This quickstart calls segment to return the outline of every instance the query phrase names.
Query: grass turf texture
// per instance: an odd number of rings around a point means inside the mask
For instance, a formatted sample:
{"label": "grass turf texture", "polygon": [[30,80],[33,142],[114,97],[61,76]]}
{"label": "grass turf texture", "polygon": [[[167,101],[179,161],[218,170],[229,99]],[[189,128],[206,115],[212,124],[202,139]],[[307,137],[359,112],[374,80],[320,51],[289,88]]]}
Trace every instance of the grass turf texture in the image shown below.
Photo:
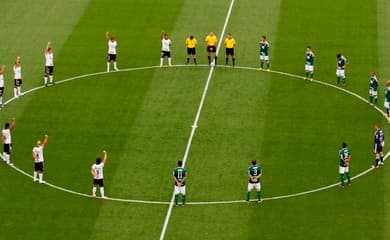
{"label": "grass turf texture", "polygon": [[[34,141],[45,133],[50,135],[49,144],[45,152],[46,166],[45,176],[48,181],[82,192],[89,193],[91,180],[88,172],[94,158],[105,147],[110,153],[105,173],[108,196],[169,201],[172,192],[171,171],[176,161],[182,157],[208,71],[206,67],[165,69],[115,73],[78,80],[27,95],[2,110],[2,121],[16,115],[18,124],[13,136],[15,148],[12,157],[17,165],[26,170],[32,169],[31,150]],[[374,122],[386,123],[379,114],[355,98],[322,86],[273,74],[218,68],[214,74],[187,165],[190,175],[188,182],[189,201],[235,200],[244,198],[246,186],[246,168],[251,157],[257,157],[264,166],[264,197],[303,191],[337,182],[337,151],[342,140],[350,144],[353,156],[352,174],[365,170],[372,160],[371,147]],[[23,32],[26,36],[4,50],[5,56],[14,55],[24,46],[25,50],[24,76],[32,76],[25,88],[41,84],[42,50],[29,47],[30,34],[35,43],[44,47],[46,39],[53,35],[65,43],[56,45],[56,79],[105,70],[106,46],[103,33],[108,30],[117,36],[119,43],[118,64],[120,68],[158,64],[159,32],[162,28],[169,32],[173,41],[174,63],[185,63],[184,38],[191,33],[199,38],[198,61],[205,64],[203,39],[207,31],[220,32],[229,1],[202,1],[194,5],[189,1],[175,2],[143,1],[120,1],[111,7],[108,1],[84,1],[73,10],[66,23],[57,22],[39,34],[34,34],[40,23],[29,22],[4,29],[11,37]],[[315,78],[334,83],[335,55],[340,50],[350,59],[351,65],[347,72],[349,88],[365,96],[367,91],[368,72],[373,68],[385,73],[384,63],[377,63],[389,57],[380,49],[386,47],[376,41],[381,18],[376,17],[376,5],[362,0],[353,3],[331,1],[324,3],[301,1],[281,1],[265,2],[237,1],[228,28],[238,40],[237,61],[239,65],[258,66],[257,44],[259,36],[264,33],[270,38],[272,68],[303,75],[303,53],[307,44],[311,44],[317,56]],[[335,188],[322,192],[293,199],[266,202],[260,207],[255,204],[246,205],[190,206],[173,210],[166,238],[209,239],[254,239],[260,235],[265,239],[300,239],[304,236],[338,239],[382,239],[388,232],[383,224],[385,215],[383,211],[388,195],[384,188],[385,167],[358,180],[343,192]],[[95,201],[70,195],[37,185],[9,168],[1,167],[1,212],[5,219],[1,223],[0,239],[88,239],[126,239],[130,236],[137,239],[157,239],[168,207]],[[41,6],[26,6],[32,16],[42,16]],[[336,10],[345,15],[336,22],[328,21]],[[270,9],[262,16],[257,15],[262,7]],[[363,47],[367,45],[367,54],[362,54]],[[102,11],[106,13],[104,18],[98,18]],[[63,15],[69,14],[71,10],[63,10]],[[169,9],[169,15],[159,14]],[[214,15],[212,22],[205,18]],[[382,42],[390,38],[384,34]],[[224,54],[221,48],[220,64]],[[70,7],[64,3],[59,8]]]}

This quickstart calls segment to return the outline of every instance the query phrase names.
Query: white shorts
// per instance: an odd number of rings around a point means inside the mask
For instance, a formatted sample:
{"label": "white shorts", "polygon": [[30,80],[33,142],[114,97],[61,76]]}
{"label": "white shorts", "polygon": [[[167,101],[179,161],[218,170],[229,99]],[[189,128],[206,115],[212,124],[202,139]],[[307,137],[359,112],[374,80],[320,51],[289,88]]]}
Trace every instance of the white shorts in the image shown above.
{"label": "white shorts", "polygon": [[174,193],[176,195],[180,194],[185,195],[186,193],[186,187],[184,186],[178,187],[180,186],[175,186]]}
{"label": "white shorts", "polygon": [[259,191],[261,190],[261,184],[259,183],[248,183],[248,192],[249,192],[253,189],[255,188],[258,192]]}
{"label": "white shorts", "polygon": [[339,77],[345,78],[345,69],[337,69],[336,72],[336,76]]}
{"label": "white shorts", "polygon": [[314,70],[314,66],[312,65],[305,65],[305,71],[309,72],[313,72]]}
{"label": "white shorts", "polygon": [[339,174],[343,174],[349,172],[349,167],[348,166],[346,167],[339,166]]}
{"label": "white shorts", "polygon": [[390,108],[390,103],[387,101],[384,102],[384,106],[387,110],[388,109]]}
{"label": "white shorts", "polygon": [[369,91],[369,95],[372,96],[377,96],[378,95],[377,91],[375,91],[371,89]]}
{"label": "white shorts", "polygon": [[269,56],[260,55],[260,60],[269,61]]}

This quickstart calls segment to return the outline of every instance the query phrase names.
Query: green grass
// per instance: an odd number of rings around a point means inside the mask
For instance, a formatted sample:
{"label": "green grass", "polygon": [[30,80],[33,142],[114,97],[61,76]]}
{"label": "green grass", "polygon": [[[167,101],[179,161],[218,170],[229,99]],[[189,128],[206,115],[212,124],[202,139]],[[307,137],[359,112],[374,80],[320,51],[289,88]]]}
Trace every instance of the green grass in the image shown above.
{"label": "green grass", "polygon": [[[161,68],[104,74],[78,79],[30,93],[1,109],[1,125],[15,115],[17,123],[13,136],[14,146],[12,157],[15,165],[32,174],[31,148],[46,132],[50,137],[45,153],[45,179],[51,183],[88,195],[91,190],[90,166],[103,149],[107,149],[109,157],[105,170],[106,194],[111,197],[169,202],[172,195],[172,169],[183,156],[209,71],[206,66]],[[252,158],[257,158],[264,168],[262,182],[264,198],[302,192],[338,182],[338,150],[342,141],[348,142],[353,154],[351,170],[353,176],[367,169],[373,161],[372,148],[373,125],[378,122],[384,126],[385,134],[389,133],[385,119],[376,111],[360,100],[333,88],[273,73],[218,67],[213,74],[186,165],[189,175],[187,191],[189,202],[236,200],[244,199],[247,181],[246,170]],[[220,34],[230,1],[124,1],[111,2],[104,0],[29,3],[5,0],[2,10],[4,25],[0,32],[9,37],[0,40],[3,47],[0,60],[7,65],[6,82],[6,98],[12,96],[12,63],[16,55],[22,55],[25,90],[42,84],[43,49],[47,40],[52,40],[55,53],[55,80],[105,70],[106,46],[104,32],[109,31],[118,38],[118,65],[120,69],[158,65],[160,44],[159,35],[162,29],[167,30],[173,42],[173,64],[185,64],[185,38],[192,33],[198,38],[198,62],[204,65],[207,61],[203,39],[209,31],[214,31],[222,42]],[[383,100],[383,85],[387,71],[389,33],[386,29],[389,9],[384,1],[358,0],[354,2],[326,1],[260,1],[236,0],[226,32],[232,32],[237,41],[237,62],[239,66],[258,67],[258,43],[261,35],[267,35],[271,46],[271,68],[303,76],[305,46],[311,44],[317,57],[315,78],[328,83],[335,83],[335,54],[342,51],[352,62],[347,70],[348,89],[367,97],[368,73],[372,69],[378,72],[381,83],[379,107]],[[312,194],[281,200],[265,201],[262,205],[252,204],[190,205],[173,209],[165,239],[309,239],[386,239],[389,234],[389,210],[386,166],[354,181],[352,185],[343,189],[333,188]],[[0,239],[159,239],[168,206],[93,200],[32,183],[30,179],[3,165],[0,169],[0,215]],[[223,46],[219,55],[220,63],[224,62]]]}

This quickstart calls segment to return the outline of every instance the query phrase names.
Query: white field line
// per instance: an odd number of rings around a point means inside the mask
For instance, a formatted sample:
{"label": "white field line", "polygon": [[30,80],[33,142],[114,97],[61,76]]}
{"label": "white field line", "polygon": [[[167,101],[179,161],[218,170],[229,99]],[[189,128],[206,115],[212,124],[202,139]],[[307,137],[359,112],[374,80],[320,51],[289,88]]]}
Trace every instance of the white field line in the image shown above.
{"label": "white field line", "polygon": [[[198,123],[200,116],[208,90],[215,67],[211,67],[209,73],[199,105],[198,110],[196,116],[192,125],[192,129],[188,141],[183,158],[183,168],[188,158],[189,152],[190,151],[193,139]],[[226,30],[231,14],[235,0],[231,0],[230,4],[224,24],[221,32],[219,36],[220,38],[216,51],[216,55],[217,57],[221,46],[222,40]],[[174,205],[174,201],[175,195],[173,190],[172,197],[170,203],[164,222],[162,230],[160,236],[160,240],[163,240],[165,236],[169,221],[172,211]]]}
{"label": "white field line", "polygon": [[[331,188],[336,186],[340,183],[335,183],[330,185],[315,189],[303,192],[298,193],[279,196],[264,198],[265,201],[270,200],[275,200],[295,197],[308,194],[317,192]],[[145,200],[129,199],[117,198],[107,198],[107,200],[115,201],[120,202],[137,203],[146,204],[154,204],[167,205],[172,202],[157,201]],[[355,97],[368,104],[369,102],[365,99],[359,95],[349,90],[342,88],[338,86],[317,80],[313,80],[313,82],[340,90]],[[225,204],[239,203],[246,202],[243,200],[227,200],[225,201],[194,202],[188,202],[187,205],[202,205]],[[91,196],[87,194],[78,192],[55,185],[45,181],[45,185],[46,185],[55,189],[66,192],[76,195],[90,198]],[[85,78],[98,75],[109,74],[106,72],[97,72],[73,77],[62,80],[55,83],[60,84],[82,78]],[[141,70],[150,69],[160,68],[160,66],[147,66],[143,67],[139,67],[131,68],[120,70],[117,72],[124,72]],[[304,77],[298,75],[272,70],[269,72],[300,79],[304,79]],[[375,169],[374,168],[370,168],[352,177],[352,181],[353,180],[365,175]],[[32,175],[29,174],[14,165],[13,164],[12,168],[22,174],[32,179]],[[200,64],[196,66],[190,65],[173,65],[176,67],[210,67],[204,64]],[[39,86],[25,91],[24,94],[30,93],[46,87],[43,86]],[[258,68],[250,67],[241,67],[237,66],[234,68],[246,70],[258,71]],[[374,108],[378,111],[386,118],[385,114],[380,108],[376,107]],[[6,101],[4,105],[16,100],[16,98],[11,98]],[[386,160],[390,155],[390,151],[384,156]],[[1,154],[0,158],[4,158]],[[215,67],[221,67],[220,65]],[[114,71],[109,73],[115,73]]]}

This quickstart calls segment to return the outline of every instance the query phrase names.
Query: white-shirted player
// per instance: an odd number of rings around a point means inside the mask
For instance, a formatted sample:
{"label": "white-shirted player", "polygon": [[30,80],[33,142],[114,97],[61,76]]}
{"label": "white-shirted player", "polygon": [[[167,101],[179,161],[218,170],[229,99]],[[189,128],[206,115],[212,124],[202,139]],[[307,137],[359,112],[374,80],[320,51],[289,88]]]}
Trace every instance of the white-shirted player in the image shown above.
{"label": "white-shirted player", "polygon": [[108,48],[107,65],[107,72],[111,71],[110,70],[110,64],[112,61],[115,70],[118,71],[116,59],[117,53],[117,46],[118,44],[116,40],[113,36],[111,36],[109,32],[106,32],[106,38],[108,42]]}
{"label": "white-shirted player", "polygon": [[54,64],[54,55],[51,46],[51,42],[49,41],[46,46],[45,51],[45,68],[44,79],[44,83],[47,88],[48,84],[48,78],[50,84],[53,85],[55,84],[53,80]]}
{"label": "white-shirted player", "polygon": [[172,66],[171,59],[171,51],[170,49],[171,45],[171,41],[168,36],[168,34],[163,31],[162,32],[161,38],[162,40],[162,48],[160,60],[160,67],[164,66],[163,65],[164,58],[167,57],[168,59],[168,63],[170,67]]}
{"label": "white-shirted player", "polygon": [[5,68],[5,65],[1,65],[3,66],[0,69],[0,108],[4,107],[3,106],[3,102],[4,86],[4,76],[3,76]]}
{"label": "white-shirted player", "polygon": [[32,154],[34,161],[34,169],[33,180],[34,182],[38,181],[37,175],[38,177],[39,175],[39,182],[40,184],[44,183],[43,179],[44,161],[43,150],[47,144],[48,140],[48,135],[46,135],[45,134],[43,142],[39,141],[41,140],[37,140],[36,145],[32,150]]}
{"label": "white-shirted player", "polygon": [[12,123],[5,123],[5,127],[2,131],[3,152],[3,158],[4,162],[10,165],[12,165],[11,160],[10,162],[10,157],[12,146],[12,142],[11,133],[15,127],[15,125],[16,121],[14,117],[11,122]]}
{"label": "white-shirted player", "polygon": [[97,158],[96,159],[96,163],[92,165],[91,169],[91,173],[93,177],[93,182],[92,197],[96,198],[96,194],[97,186],[101,187],[100,188],[101,198],[106,198],[104,192],[104,182],[103,177],[104,179],[103,173],[103,169],[105,165],[107,158],[107,153],[104,149],[103,152],[103,159],[99,157]]}
{"label": "white-shirted player", "polygon": [[14,97],[17,98],[22,95],[21,90],[22,80],[22,76],[21,61],[19,56],[17,56],[16,61],[13,67],[14,75]]}

